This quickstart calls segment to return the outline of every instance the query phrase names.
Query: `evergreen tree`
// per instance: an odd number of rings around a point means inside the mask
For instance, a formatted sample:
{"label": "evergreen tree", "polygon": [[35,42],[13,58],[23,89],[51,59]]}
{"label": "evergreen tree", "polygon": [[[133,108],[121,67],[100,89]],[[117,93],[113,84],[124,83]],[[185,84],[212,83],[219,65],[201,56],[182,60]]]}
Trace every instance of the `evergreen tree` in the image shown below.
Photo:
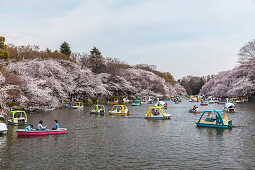
{"label": "evergreen tree", "polygon": [[71,50],[69,44],[67,42],[63,42],[60,47],[60,52],[70,57],[71,53]]}
{"label": "evergreen tree", "polygon": [[48,53],[51,53],[52,52],[51,49],[47,48],[46,49],[45,51]]}
{"label": "evergreen tree", "polygon": [[3,59],[7,61],[8,63],[9,56],[9,52],[7,50],[7,45],[5,43],[5,37],[1,37],[0,35],[0,59]]}
{"label": "evergreen tree", "polygon": [[101,72],[104,67],[105,69],[104,60],[103,56],[102,56],[100,51],[95,47],[93,47],[93,48],[90,52],[89,60],[90,64],[91,67],[93,72],[98,73],[100,73]]}

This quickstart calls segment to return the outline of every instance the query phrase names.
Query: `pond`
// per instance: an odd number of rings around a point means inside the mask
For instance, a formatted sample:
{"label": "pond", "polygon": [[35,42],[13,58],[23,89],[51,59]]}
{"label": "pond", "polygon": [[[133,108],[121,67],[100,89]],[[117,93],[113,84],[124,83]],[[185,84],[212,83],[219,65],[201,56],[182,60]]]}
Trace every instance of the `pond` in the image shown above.
{"label": "pond", "polygon": [[[44,111],[28,113],[28,123],[36,126],[41,119],[50,128],[54,126],[55,118],[59,121],[60,127],[64,127],[68,129],[67,134],[46,136],[30,137],[17,137],[16,132],[17,127],[13,126],[8,126],[8,134],[0,136],[0,165],[1,169],[108,169],[215,169],[223,168],[249,169],[255,169],[255,105],[251,103],[236,104],[237,113],[228,113],[229,119],[233,121],[233,129],[197,128],[195,122],[199,118],[201,114],[188,113],[188,109],[193,107],[194,103],[186,101],[176,104],[167,100],[168,106],[167,110],[172,116],[170,120],[150,120],[144,119],[145,114],[151,105],[145,104],[141,106],[131,106],[131,104],[126,104],[130,111],[130,116],[126,117],[114,116],[109,116],[108,112],[113,105],[106,105],[107,112],[104,116],[89,114],[91,107],[86,107],[82,110],[64,108],[51,111]],[[214,104],[209,104],[209,106],[199,106],[201,110],[212,109],[222,109],[224,105]]]}

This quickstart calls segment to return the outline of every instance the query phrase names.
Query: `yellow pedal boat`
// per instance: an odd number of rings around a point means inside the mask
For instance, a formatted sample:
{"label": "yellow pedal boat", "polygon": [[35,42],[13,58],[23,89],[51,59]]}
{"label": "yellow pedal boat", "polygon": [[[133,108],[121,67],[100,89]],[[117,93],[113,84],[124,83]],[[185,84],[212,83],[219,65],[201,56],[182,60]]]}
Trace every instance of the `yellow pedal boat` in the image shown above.
{"label": "yellow pedal boat", "polygon": [[129,115],[129,111],[127,107],[128,106],[122,105],[114,105],[110,112],[109,111],[109,115],[119,115],[124,116]]}

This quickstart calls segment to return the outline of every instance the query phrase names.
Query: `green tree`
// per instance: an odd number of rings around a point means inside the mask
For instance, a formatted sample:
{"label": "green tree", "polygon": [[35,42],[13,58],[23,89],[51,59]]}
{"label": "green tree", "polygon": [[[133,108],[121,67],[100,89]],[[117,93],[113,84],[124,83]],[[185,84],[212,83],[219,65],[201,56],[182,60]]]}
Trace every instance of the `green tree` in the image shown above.
{"label": "green tree", "polygon": [[71,50],[69,44],[67,42],[63,42],[60,47],[60,52],[68,56],[69,58],[71,54]]}
{"label": "green tree", "polygon": [[0,35],[0,59],[3,59],[8,62],[9,60],[9,52],[7,50],[7,45],[5,43],[5,37],[1,37]]}
{"label": "green tree", "polygon": [[92,69],[92,71],[96,73],[100,73],[102,70],[103,69],[105,68],[104,62],[104,58],[99,50],[95,47],[93,47],[93,48],[90,52],[89,58],[90,66]]}
{"label": "green tree", "polygon": [[52,49],[46,48],[45,52],[49,53],[53,52],[50,50]]}

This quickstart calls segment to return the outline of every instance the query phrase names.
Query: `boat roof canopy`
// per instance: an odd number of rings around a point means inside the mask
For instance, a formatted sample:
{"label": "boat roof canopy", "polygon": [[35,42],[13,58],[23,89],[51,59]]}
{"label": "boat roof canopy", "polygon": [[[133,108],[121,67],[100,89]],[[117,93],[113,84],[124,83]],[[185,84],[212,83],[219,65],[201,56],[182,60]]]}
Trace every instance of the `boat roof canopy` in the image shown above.
{"label": "boat roof canopy", "polygon": [[112,107],[119,106],[124,107],[124,106],[128,107],[125,105],[115,105]]}
{"label": "boat roof canopy", "polygon": [[151,107],[148,109],[162,109],[164,107],[162,106],[159,106],[155,107]]}
{"label": "boat roof canopy", "polygon": [[227,103],[226,102],[225,107],[229,108],[227,107],[234,106],[234,107],[236,106],[232,103]]}

